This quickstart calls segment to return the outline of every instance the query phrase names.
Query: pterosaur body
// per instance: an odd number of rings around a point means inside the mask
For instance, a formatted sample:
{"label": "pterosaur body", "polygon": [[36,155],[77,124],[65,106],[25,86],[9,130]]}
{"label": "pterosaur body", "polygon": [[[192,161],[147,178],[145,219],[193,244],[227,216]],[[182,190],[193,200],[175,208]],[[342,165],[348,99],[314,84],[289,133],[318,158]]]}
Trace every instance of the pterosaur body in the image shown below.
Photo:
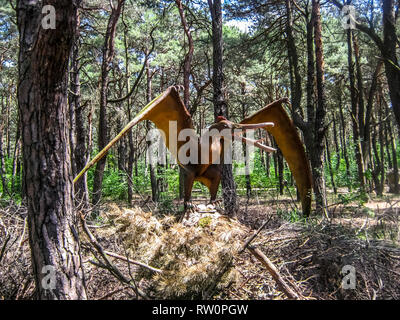
{"label": "pterosaur body", "polygon": [[[92,166],[105,155],[110,148],[127,132],[140,121],[151,120],[162,133],[165,143],[172,155],[176,158],[178,163],[185,170],[184,181],[184,201],[186,210],[191,199],[192,188],[194,181],[199,181],[209,189],[211,202],[215,202],[221,177],[221,159],[224,153],[224,142],[233,138],[238,133],[257,128],[263,128],[272,134],[289,166],[295,179],[301,198],[303,213],[308,216],[311,208],[311,177],[309,164],[303,146],[296,129],[282,106],[287,98],[275,101],[239,123],[234,123],[222,117],[218,117],[217,122],[209,127],[208,132],[229,132],[223,135],[213,134],[195,138],[179,139],[180,134],[194,129],[191,116],[184,105],[175,87],[170,87],[145,107],[94,159],[90,161],[74,180],[76,181]],[[240,137],[245,143],[251,143],[271,153],[274,149],[263,145],[259,142],[244,137]],[[175,122],[175,126],[171,126],[171,121]],[[190,154],[193,150],[197,150],[195,154]],[[183,162],[182,158],[191,159]]]}

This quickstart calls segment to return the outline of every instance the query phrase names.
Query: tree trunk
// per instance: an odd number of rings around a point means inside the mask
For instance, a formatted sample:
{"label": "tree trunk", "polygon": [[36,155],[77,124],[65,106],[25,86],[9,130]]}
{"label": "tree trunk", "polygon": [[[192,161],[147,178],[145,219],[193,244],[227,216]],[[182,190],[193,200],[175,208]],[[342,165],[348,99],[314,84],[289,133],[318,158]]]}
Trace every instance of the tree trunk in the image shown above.
{"label": "tree trunk", "polygon": [[382,0],[383,22],[383,46],[380,48],[384,59],[385,69],[389,91],[389,93],[398,128],[400,129],[400,66],[397,57],[396,48],[398,44],[398,38],[396,32],[396,18],[397,12],[395,9],[395,0]]}
{"label": "tree trunk", "polygon": [[6,177],[5,157],[3,147],[3,137],[4,133],[5,121],[4,117],[7,113],[5,109],[6,109],[6,104],[4,103],[4,99],[3,95],[1,101],[2,106],[1,110],[2,114],[0,116],[0,173],[2,185],[2,196],[6,195],[11,196],[8,189],[8,185]]}
{"label": "tree trunk", "polygon": [[338,140],[338,134],[336,118],[336,114],[334,112],[333,117],[333,138],[335,145],[336,157],[335,172],[337,172],[339,170],[341,158],[341,152]]}
{"label": "tree trunk", "polygon": [[[85,127],[84,110],[85,106],[81,105],[80,79],[79,72],[80,67],[79,60],[79,15],[78,17],[75,38],[71,56],[70,79],[70,92],[69,96],[70,112],[70,121],[72,122],[71,129],[72,133],[70,137],[74,137],[74,143],[71,147],[73,167],[73,176],[80,172],[85,166],[89,158],[86,145],[87,137],[87,131]],[[87,173],[82,178],[77,181],[75,185],[75,202],[81,209],[85,209],[89,208],[89,195],[87,181]]]}
{"label": "tree trunk", "polygon": [[352,111],[351,116],[353,132],[353,137],[356,159],[358,171],[358,178],[360,185],[360,190],[364,191],[365,186],[364,169],[363,159],[362,154],[362,150],[360,138],[360,123],[362,128],[364,126],[363,121],[357,118],[364,116],[359,112],[361,112],[359,102],[360,100],[357,101],[357,96],[355,84],[355,77],[353,59],[353,33],[350,28],[347,32],[348,59],[349,74],[350,84],[350,90]]}
{"label": "tree trunk", "polygon": [[326,154],[326,161],[325,161],[328,165],[330,176],[332,186],[335,195],[337,194],[337,190],[336,185],[334,179],[334,174],[331,161],[330,149],[329,147],[328,138],[326,137],[325,136]]}
{"label": "tree trunk", "polygon": [[289,61],[291,72],[290,71],[291,85],[291,102],[293,111],[300,111],[300,106],[302,95],[301,78],[297,51],[293,34],[293,20],[292,15],[291,0],[285,0],[287,15],[287,23],[286,27],[288,52]]}
{"label": "tree trunk", "polygon": [[[214,92],[213,97],[215,120],[219,115],[228,118],[228,107],[225,101],[224,92],[223,58],[222,18],[222,13],[221,0],[208,0],[209,7],[211,12],[212,22],[213,55],[213,88]],[[237,204],[236,186],[233,177],[232,164],[222,163],[222,176],[221,180],[225,212],[229,215],[234,215],[238,209]]]}
{"label": "tree trunk", "polygon": [[[152,200],[156,202],[157,200],[158,202],[158,190],[156,174],[155,175],[156,170],[150,158],[149,164],[150,178],[152,194]],[[152,99],[152,77],[149,62],[147,59],[146,64],[147,83],[146,90],[146,102],[149,103]],[[147,130],[150,130],[150,121],[146,121],[146,126]],[[151,142],[152,141],[148,141],[148,147],[150,146]]]}
{"label": "tree trunk", "polygon": [[281,151],[278,147],[277,149],[277,161],[278,171],[278,175],[279,185],[278,183],[279,193],[281,195],[283,195],[284,187],[284,169],[283,156]]}
{"label": "tree trunk", "polygon": [[[191,64],[194,51],[194,47],[190,29],[187,23],[183,9],[182,0],[175,0],[180,15],[181,21],[185,34],[187,38],[189,47],[184,59],[183,78],[183,85],[184,89],[183,96],[184,96],[183,100],[184,104],[191,115],[193,116],[192,112],[190,105],[190,82]],[[179,198],[183,199],[184,195],[184,191],[185,171],[182,167],[179,166]]]}
{"label": "tree trunk", "polygon": [[324,59],[322,41],[322,28],[320,12],[320,0],[312,0],[314,34],[316,65],[316,76],[317,98],[317,106],[315,114],[314,133],[314,146],[312,154],[310,156],[312,171],[314,182],[314,188],[316,199],[316,212],[320,214],[324,213],[325,217],[328,214],[326,208],[327,204],[326,199],[326,195],[324,171],[323,159],[324,149],[324,137],[326,129],[326,101],[325,92],[324,69]]}
{"label": "tree trunk", "polygon": [[38,299],[86,299],[83,270],[79,250],[79,240],[73,207],[73,186],[69,146],[67,93],[68,83],[68,63],[77,24],[77,11],[80,1],[63,0],[49,1],[56,9],[56,29],[48,30],[41,27],[42,11],[43,2],[21,0],[17,2],[18,24],[20,39],[18,103],[21,123],[24,167],[23,178],[28,214],[29,241],[32,255],[32,265],[35,278]]}
{"label": "tree trunk", "polygon": [[[350,163],[347,151],[346,130],[346,121],[345,123],[342,107],[342,101],[341,96],[342,98],[341,91],[341,85],[339,88],[339,94],[338,98],[339,106],[339,113],[340,117],[341,127],[342,128],[340,136],[341,136],[341,143],[343,150],[343,157],[345,161],[346,169],[346,176],[350,179],[351,175],[350,174]],[[347,184],[349,193],[352,189],[352,184],[348,180]]]}
{"label": "tree trunk", "polygon": [[[116,7],[112,5],[110,17],[108,21],[102,53],[101,81],[100,96],[99,118],[98,131],[98,147],[99,151],[103,149],[108,142],[107,117],[107,99],[109,79],[109,73],[110,67],[114,54],[114,42],[117,23],[125,0],[118,0]],[[94,175],[93,190],[93,197],[92,202],[94,205],[98,204],[101,198],[101,190],[104,172],[107,156],[105,156],[97,162]]]}
{"label": "tree trunk", "polygon": [[[248,166],[247,164],[250,158],[250,156],[248,152],[247,144],[243,142],[242,144],[242,148],[244,156],[246,162],[245,169],[246,193],[247,199],[247,203],[250,200],[252,191],[251,188],[251,178]],[[246,118],[248,115],[246,111],[247,111],[246,104],[246,83],[242,81],[240,85],[241,89],[241,95],[242,99],[241,104],[241,113],[242,119]],[[244,132],[244,136],[246,139],[246,132]]]}

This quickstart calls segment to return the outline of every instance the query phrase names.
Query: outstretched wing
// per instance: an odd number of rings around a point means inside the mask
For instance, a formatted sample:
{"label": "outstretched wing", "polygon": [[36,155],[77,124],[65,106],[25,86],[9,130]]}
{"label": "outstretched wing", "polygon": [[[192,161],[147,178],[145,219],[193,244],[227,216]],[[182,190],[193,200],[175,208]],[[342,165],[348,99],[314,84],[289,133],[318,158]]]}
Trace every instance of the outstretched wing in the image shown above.
{"label": "outstretched wing", "polygon": [[245,124],[267,122],[274,122],[274,127],[266,127],[266,130],[272,134],[283,155],[287,162],[296,182],[301,198],[303,213],[308,216],[311,209],[311,194],[312,182],[310,166],[302,143],[297,131],[288,115],[284,109],[281,103],[288,102],[287,98],[283,98],[272,103],[245,119],[240,123]]}
{"label": "outstretched wing", "polygon": [[[108,150],[128,132],[134,126],[139,122],[145,120],[149,120],[153,122],[159,130],[163,130],[166,145],[173,155],[176,157],[177,151],[186,141],[170,141],[170,136],[175,138],[182,129],[188,128],[193,129],[191,117],[183,103],[176,88],[174,87],[170,87],[144,107],[133,120],[128,123],[124,128],[114,139],[110,141],[108,145],[96,155],[74,179],[74,183],[88,170],[103,157],[107,154]],[[171,123],[171,127],[172,129],[176,128],[176,133],[174,132],[170,135],[170,121],[176,121]]]}

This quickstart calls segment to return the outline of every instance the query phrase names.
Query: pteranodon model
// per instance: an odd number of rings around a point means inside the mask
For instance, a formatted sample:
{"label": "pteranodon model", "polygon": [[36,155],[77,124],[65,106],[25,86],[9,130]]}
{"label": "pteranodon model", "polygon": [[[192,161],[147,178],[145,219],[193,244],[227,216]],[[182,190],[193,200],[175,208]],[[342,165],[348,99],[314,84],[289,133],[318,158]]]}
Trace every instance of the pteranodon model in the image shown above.
{"label": "pteranodon model", "polygon": [[[185,211],[191,199],[192,188],[194,181],[199,181],[209,189],[211,197],[211,203],[215,202],[221,177],[221,166],[214,155],[215,153],[220,156],[224,153],[222,137],[210,137],[208,143],[204,145],[204,140],[198,138],[194,143],[200,148],[197,156],[202,161],[190,161],[184,164],[179,160],[180,150],[185,153],[187,141],[181,141],[175,137],[184,129],[194,129],[191,117],[180,97],[176,87],[169,87],[168,89],[144,107],[136,117],[97,155],[90,161],[74,180],[75,183],[83,174],[106,154],[108,150],[130,130],[137,123],[144,120],[151,120],[160,131],[164,133],[163,138],[168,149],[177,160],[179,165],[185,170],[184,193]],[[222,117],[218,117],[217,122],[209,127],[209,131],[215,129],[219,131],[224,130],[230,130],[232,139],[239,129],[243,131],[259,128],[263,128],[272,134],[291,170],[298,188],[301,200],[303,214],[308,216],[311,209],[311,172],[304,148],[296,129],[281,104],[289,101],[285,97],[270,104],[239,123],[234,123]],[[276,150],[266,146],[256,141],[241,137],[244,142],[251,143],[269,153]],[[170,133],[170,121],[176,121],[177,133]],[[208,154],[209,161],[203,161],[204,154]]]}

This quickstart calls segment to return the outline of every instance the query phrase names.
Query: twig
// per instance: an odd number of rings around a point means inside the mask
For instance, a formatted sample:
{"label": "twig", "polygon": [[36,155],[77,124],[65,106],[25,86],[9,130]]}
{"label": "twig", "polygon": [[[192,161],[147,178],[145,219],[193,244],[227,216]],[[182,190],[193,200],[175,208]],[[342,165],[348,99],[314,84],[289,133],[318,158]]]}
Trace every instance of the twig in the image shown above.
{"label": "twig", "polygon": [[108,251],[104,251],[104,253],[110,256],[123,261],[140,266],[145,268],[151,271],[158,273],[162,273],[163,271],[159,269],[155,268],[140,262],[126,258],[126,257]]}
{"label": "twig", "polygon": [[284,280],[273,263],[257,248],[248,245],[247,249],[263,264],[282,290],[289,298],[290,299],[295,299],[295,300],[299,299],[299,298],[298,294],[294,292]]}
{"label": "twig", "polygon": [[240,254],[244,252],[245,250],[249,245],[257,236],[261,231],[269,222],[271,220],[272,216],[270,215],[269,217],[255,233],[247,240],[241,249],[238,253]]}
{"label": "twig", "polygon": [[11,236],[9,233],[6,237],[5,241],[0,252],[0,263],[4,255],[7,243],[8,243],[11,237]]}
{"label": "twig", "polygon": [[17,250],[19,250],[19,249],[24,242],[25,242],[24,240],[27,224],[27,216],[24,220],[24,223],[23,232],[20,238],[20,239]]}

